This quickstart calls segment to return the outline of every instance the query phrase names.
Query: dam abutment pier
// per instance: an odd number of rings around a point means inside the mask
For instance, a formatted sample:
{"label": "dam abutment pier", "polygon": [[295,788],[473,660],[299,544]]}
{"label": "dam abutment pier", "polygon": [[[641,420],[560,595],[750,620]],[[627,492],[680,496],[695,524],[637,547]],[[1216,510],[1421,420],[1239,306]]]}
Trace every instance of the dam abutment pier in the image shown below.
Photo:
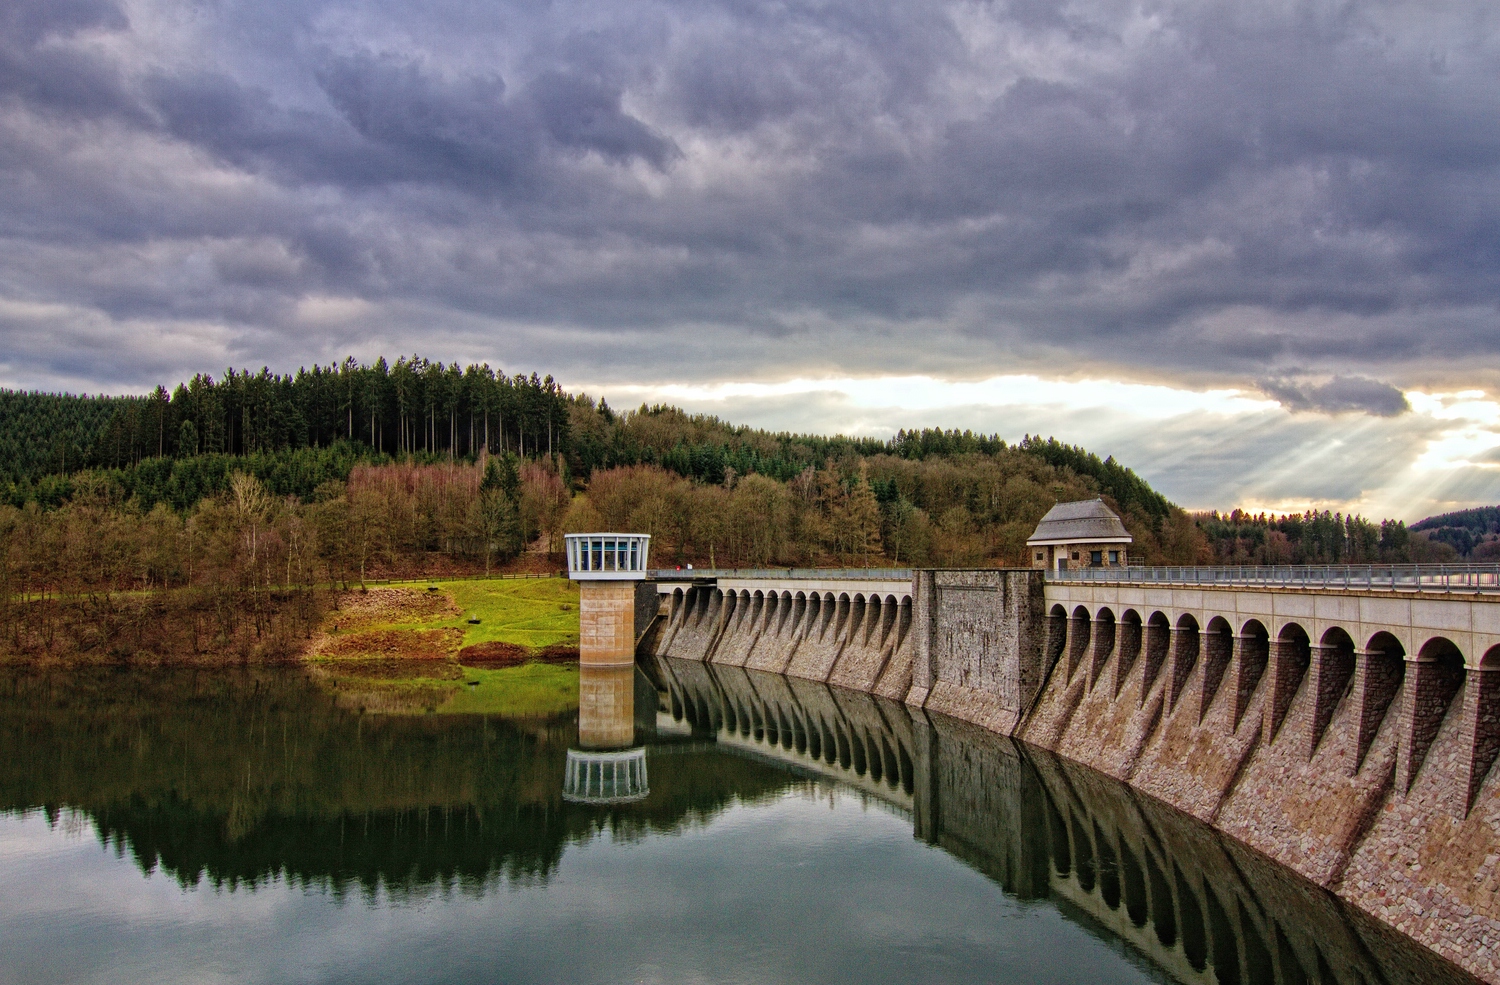
{"label": "dam abutment pier", "polygon": [[[1500,982],[1500,781],[1490,774],[1500,751],[1500,568],[1406,568],[1376,569],[1078,569],[657,571],[641,592],[655,592],[656,606],[640,654],[696,662],[715,675],[740,667],[901,701],[919,722],[955,719],[1087,766],[1195,818],[1278,863],[1481,978]],[[900,748],[918,762],[912,783],[923,784],[923,733]],[[854,755],[853,742],[831,730],[828,748]],[[814,741],[788,720],[786,733],[798,746]],[[746,708],[751,729],[772,727]],[[860,746],[860,761],[885,753]]]}
{"label": "dam abutment pier", "polygon": [[[907,702],[980,725],[1003,734],[1012,734],[1040,693],[1044,679],[1061,654],[1053,644],[1057,630],[1046,620],[1043,572],[1031,569],[991,570],[919,570],[913,573],[913,605],[916,627],[911,688],[905,698]],[[1076,662],[1069,657],[1069,672]]]}

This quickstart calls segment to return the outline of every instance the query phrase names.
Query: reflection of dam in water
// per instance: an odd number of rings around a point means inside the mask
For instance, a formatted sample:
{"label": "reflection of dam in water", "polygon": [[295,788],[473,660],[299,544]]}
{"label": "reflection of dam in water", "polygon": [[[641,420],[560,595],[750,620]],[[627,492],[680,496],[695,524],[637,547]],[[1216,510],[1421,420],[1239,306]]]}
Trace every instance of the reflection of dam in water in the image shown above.
{"label": "reflection of dam in water", "polygon": [[580,700],[578,726],[578,747],[567,750],[563,795],[565,800],[579,803],[616,804],[642,800],[648,795],[649,789],[645,746],[637,745],[635,705],[636,670],[634,666],[592,666],[580,665]]}
{"label": "reflection of dam in water", "polygon": [[1329,893],[1202,824],[1093,770],[987,730],[867,694],[762,672],[669,658],[649,662],[660,693],[659,718],[664,728],[685,729],[724,748],[840,781],[912,817],[914,836],[947,850],[1021,899],[1051,899],[1069,918],[1118,939],[1176,981],[1211,983],[1332,983],[1360,985],[1473,981],[1468,976],[1343,903]]}
{"label": "reflection of dam in water", "polygon": [[693,661],[668,660],[658,663],[668,681],[662,712],[700,736],[711,736],[726,749],[766,758],[802,771],[827,776],[907,812],[911,811],[916,781],[912,752],[911,718],[902,706],[863,693],[829,687],[819,683],[734,667],[714,666]]}

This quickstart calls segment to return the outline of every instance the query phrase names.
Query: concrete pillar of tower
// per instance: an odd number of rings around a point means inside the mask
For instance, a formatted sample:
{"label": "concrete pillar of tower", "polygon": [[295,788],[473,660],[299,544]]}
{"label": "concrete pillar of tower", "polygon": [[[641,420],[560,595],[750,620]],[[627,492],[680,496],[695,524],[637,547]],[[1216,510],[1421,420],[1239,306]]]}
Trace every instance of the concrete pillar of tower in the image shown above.
{"label": "concrete pillar of tower", "polygon": [[581,581],[580,586],[580,665],[586,667],[610,667],[633,666],[635,641],[634,623],[635,585],[633,581]]}
{"label": "concrete pillar of tower", "polygon": [[[579,746],[585,753],[626,749],[635,743],[635,621],[637,584],[646,578],[649,536],[617,533],[570,534],[566,539],[569,577],[580,586],[580,669]],[[585,786],[574,792],[581,799],[614,799],[639,792],[621,785],[621,777],[644,780],[644,764],[587,759],[587,766],[609,780],[609,791],[602,793]]]}

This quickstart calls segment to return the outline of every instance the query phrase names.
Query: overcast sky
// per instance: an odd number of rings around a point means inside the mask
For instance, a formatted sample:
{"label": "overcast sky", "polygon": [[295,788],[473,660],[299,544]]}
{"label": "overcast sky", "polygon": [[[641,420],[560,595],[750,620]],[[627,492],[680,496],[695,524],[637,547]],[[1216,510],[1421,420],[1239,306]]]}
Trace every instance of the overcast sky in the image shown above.
{"label": "overcast sky", "polygon": [[1327,505],[1407,518],[1500,498],[1500,10],[1491,0],[1394,3],[1228,0],[967,3],[451,0],[9,0],[0,7],[0,386],[130,392],[204,371],[411,353],[543,372],[620,404],[662,399],[763,426],[879,434],[921,425],[1051,434],[1119,458],[1187,507]]}

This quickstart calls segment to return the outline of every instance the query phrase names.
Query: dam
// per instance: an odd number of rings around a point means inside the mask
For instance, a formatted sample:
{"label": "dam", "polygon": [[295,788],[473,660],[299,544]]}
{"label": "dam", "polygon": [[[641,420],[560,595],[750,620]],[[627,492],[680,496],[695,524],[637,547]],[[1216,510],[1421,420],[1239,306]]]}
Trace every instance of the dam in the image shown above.
{"label": "dam", "polygon": [[[1118,567],[1062,569],[657,571],[638,587],[639,661],[666,661],[674,670],[673,702],[708,727],[780,737],[806,759],[865,762],[864,776],[888,788],[887,799],[922,817],[924,747],[937,723],[959,723],[1051,755],[1075,787],[1096,770],[1337,896],[1377,925],[1404,934],[1480,978],[1500,980],[1494,948],[1500,945],[1500,780],[1490,774],[1500,743],[1500,568],[1152,568]],[[795,706],[801,682],[830,685],[903,706],[916,723],[911,734],[872,744],[854,724],[833,727],[765,707],[712,707],[692,666],[703,667],[719,682],[747,672],[779,675],[790,697],[777,707]],[[1228,911],[1222,902],[1173,918],[1174,926],[1207,925]],[[1069,836],[1069,858],[1100,858],[1098,841]]]}

